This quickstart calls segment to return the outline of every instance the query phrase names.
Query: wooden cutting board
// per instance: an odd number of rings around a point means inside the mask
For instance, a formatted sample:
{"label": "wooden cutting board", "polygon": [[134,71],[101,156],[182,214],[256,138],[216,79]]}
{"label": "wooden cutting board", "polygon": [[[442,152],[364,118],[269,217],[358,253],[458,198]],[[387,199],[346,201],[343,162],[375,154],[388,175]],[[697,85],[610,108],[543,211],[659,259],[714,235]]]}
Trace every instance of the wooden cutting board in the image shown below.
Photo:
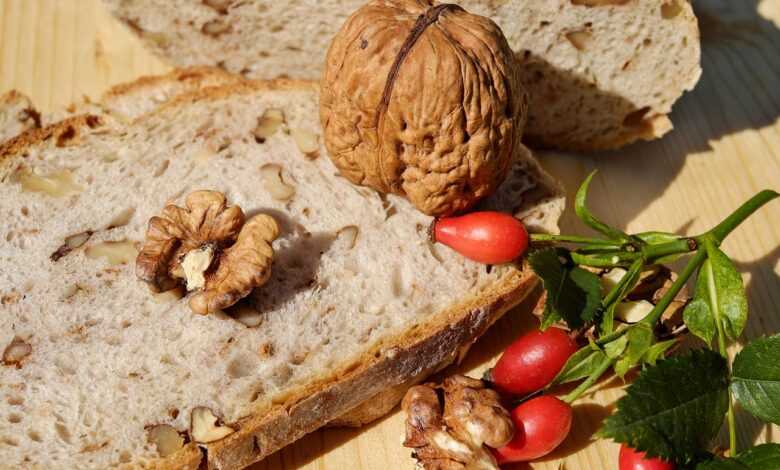
{"label": "wooden cutting board", "polygon": [[[543,163],[562,180],[571,195],[585,175],[595,168],[600,169],[591,190],[591,207],[609,222],[631,231],[661,229],[690,234],[705,230],[761,188],[780,188],[780,0],[698,0],[695,5],[702,23],[704,75],[696,90],[679,101],[672,116],[676,129],[663,140],[635,145],[618,152],[589,156],[542,154]],[[29,95],[40,109],[51,112],[87,95],[96,99],[108,86],[170,69],[143,49],[139,41],[108,15],[97,0],[0,0],[0,93],[15,88]],[[397,412],[374,424],[358,430],[327,430],[316,432],[253,467],[258,470],[285,469],[413,469],[408,450],[400,446],[404,418]],[[752,315],[744,338],[780,331],[780,202],[775,202],[742,226],[723,245],[744,273]],[[553,454],[536,463],[515,468],[584,470],[617,468],[617,445],[592,438],[604,417],[612,411],[624,385],[619,380],[607,380],[576,406],[572,436]],[[458,371],[479,375],[511,340],[532,326],[531,320],[513,311],[480,341]],[[780,428],[763,425],[739,409],[737,415],[740,447],[755,442],[780,441]],[[569,212],[561,225],[566,233],[584,231]]]}

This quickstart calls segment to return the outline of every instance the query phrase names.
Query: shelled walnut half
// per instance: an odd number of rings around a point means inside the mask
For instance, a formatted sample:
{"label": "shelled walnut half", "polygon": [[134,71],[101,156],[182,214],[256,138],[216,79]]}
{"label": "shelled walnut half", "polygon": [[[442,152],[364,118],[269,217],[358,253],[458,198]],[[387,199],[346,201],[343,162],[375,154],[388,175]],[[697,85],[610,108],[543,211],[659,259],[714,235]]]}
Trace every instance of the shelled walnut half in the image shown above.
{"label": "shelled walnut half", "polygon": [[493,455],[485,446],[496,448],[506,445],[514,437],[514,427],[509,414],[500,404],[498,395],[494,390],[486,389],[482,381],[459,375],[455,375],[444,380],[441,385],[426,384],[413,387],[408,391],[402,403],[402,408],[407,415],[405,439],[403,445],[414,449],[413,455],[418,461],[418,467],[426,470],[487,469],[498,469],[498,465]]}
{"label": "shelled walnut half", "polygon": [[202,314],[214,313],[234,304],[267,281],[270,276],[273,257],[272,241],[278,236],[279,230],[277,223],[272,217],[262,214],[253,217],[247,221],[241,208],[237,206],[228,206],[224,194],[214,191],[195,191],[186,197],[184,208],[173,205],[166,206],[161,215],[150,219],[143,248],[136,259],[136,275],[150,286],[151,290],[156,293],[182,286],[196,293],[190,297],[189,304],[194,312]]}

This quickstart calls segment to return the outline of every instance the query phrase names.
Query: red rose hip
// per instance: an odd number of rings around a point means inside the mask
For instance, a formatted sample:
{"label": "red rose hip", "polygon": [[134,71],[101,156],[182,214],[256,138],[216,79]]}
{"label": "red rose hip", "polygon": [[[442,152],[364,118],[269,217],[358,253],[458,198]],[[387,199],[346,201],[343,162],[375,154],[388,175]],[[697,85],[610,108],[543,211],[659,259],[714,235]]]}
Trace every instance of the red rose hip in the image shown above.
{"label": "red rose hip", "polygon": [[485,264],[500,264],[509,262],[524,254],[528,246],[528,234],[523,224],[512,215],[499,212],[484,211],[470,213],[462,216],[445,218],[435,220],[431,232],[432,240],[448,246],[467,258]]}
{"label": "red rose hip", "polygon": [[644,452],[637,451],[623,444],[621,448],[619,456],[619,470],[675,470],[675,465],[659,458],[647,458]]}
{"label": "red rose hip", "polygon": [[512,343],[505,351],[492,371],[492,379],[498,388],[505,392],[520,395],[530,394],[547,386],[561,370],[567,361],[578,349],[577,343],[562,329],[551,327],[544,331],[534,331],[524,335]]}
{"label": "red rose hip", "polygon": [[511,412],[511,417],[515,425],[515,435],[511,442],[505,446],[494,450],[494,454],[499,464],[534,460],[548,454],[560,445],[566,438],[570,430],[572,422],[572,409],[568,404],[555,397],[543,395],[524,402]]}

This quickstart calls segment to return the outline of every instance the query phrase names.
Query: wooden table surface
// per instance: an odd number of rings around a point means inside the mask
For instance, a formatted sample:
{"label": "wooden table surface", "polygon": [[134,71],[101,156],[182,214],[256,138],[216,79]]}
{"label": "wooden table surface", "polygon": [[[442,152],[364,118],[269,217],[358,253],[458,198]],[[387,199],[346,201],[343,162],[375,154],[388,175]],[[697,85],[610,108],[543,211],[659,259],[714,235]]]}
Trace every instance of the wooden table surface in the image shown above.
{"label": "wooden table surface", "polygon": [[[695,91],[683,97],[672,114],[676,129],[661,141],[634,145],[619,152],[588,156],[543,154],[543,163],[562,180],[571,195],[588,171],[600,169],[591,191],[592,209],[611,223],[631,231],[663,229],[690,235],[709,227],[757,191],[764,188],[780,189],[780,0],[696,0],[695,4],[702,28],[704,76]],[[0,93],[15,88],[29,95],[40,109],[52,112],[86,95],[96,98],[109,86],[149,74],[162,73],[170,68],[144,50],[139,41],[108,15],[97,0],[0,0]],[[413,469],[408,450],[399,445],[403,429],[402,416],[398,412],[360,430],[328,430],[316,432],[254,467],[258,469]],[[776,201],[742,226],[723,245],[744,273],[752,315],[744,335],[745,339],[780,330],[780,202]],[[584,470],[617,468],[617,445],[591,437],[621,394],[622,382],[609,380],[575,406],[574,432],[558,451],[539,462],[515,468]],[[510,340],[532,325],[529,319],[513,311],[483,338],[458,370],[480,374]],[[780,439],[779,428],[763,425],[739,409],[738,414],[739,446]],[[565,233],[583,231],[570,212],[561,224]]]}

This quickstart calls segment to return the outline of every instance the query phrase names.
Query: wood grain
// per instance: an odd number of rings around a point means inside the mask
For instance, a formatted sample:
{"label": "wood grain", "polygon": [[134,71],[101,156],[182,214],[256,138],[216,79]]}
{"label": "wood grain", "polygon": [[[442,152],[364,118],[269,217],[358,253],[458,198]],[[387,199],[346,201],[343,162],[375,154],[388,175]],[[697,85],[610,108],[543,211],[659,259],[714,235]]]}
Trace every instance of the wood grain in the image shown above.
{"label": "wood grain", "polygon": [[[591,207],[608,221],[631,231],[662,229],[691,234],[709,227],[755,192],[766,187],[780,188],[780,17],[780,0],[699,0],[694,3],[702,25],[704,75],[698,88],[678,102],[672,117],[677,129],[661,141],[639,144],[617,152],[588,156],[548,153],[542,155],[544,164],[563,180],[570,193],[591,169],[600,170],[592,188]],[[166,72],[170,68],[144,50],[139,41],[108,15],[97,0],[0,0],[0,92],[15,88],[29,95],[42,110],[53,111],[85,96],[97,97],[108,87],[143,75]],[[403,419],[398,412],[361,430],[327,430],[314,433],[255,466],[255,470],[288,469],[356,469],[375,470],[414,468],[407,449],[400,447]],[[780,330],[780,205],[777,201],[746,223],[723,244],[744,273],[752,315],[744,337],[748,339]],[[622,383],[609,379],[576,406],[574,432],[562,448],[543,460],[517,469],[596,469],[616,468],[617,446],[605,441],[594,442],[592,435],[622,392]],[[511,313],[478,344],[459,370],[478,375],[491,363],[506,344],[523,331],[532,327],[531,320],[516,312]],[[739,445],[780,439],[779,427],[766,426],[740,411],[738,415]],[[583,232],[570,213],[562,221],[565,232]]]}

